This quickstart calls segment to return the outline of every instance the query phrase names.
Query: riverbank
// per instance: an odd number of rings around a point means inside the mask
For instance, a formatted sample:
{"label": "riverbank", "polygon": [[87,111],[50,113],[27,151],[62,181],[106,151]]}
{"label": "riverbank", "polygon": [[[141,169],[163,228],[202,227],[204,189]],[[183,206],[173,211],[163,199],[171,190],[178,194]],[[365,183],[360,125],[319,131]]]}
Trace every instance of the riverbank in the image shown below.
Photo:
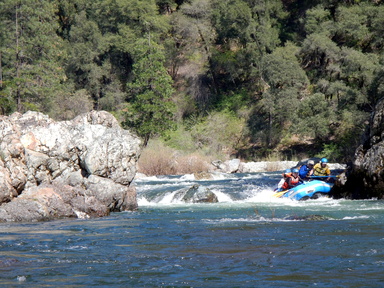
{"label": "riverbank", "polygon": [[[306,163],[306,159],[303,161],[267,161],[247,162],[243,162],[239,159],[231,159],[233,160],[223,161],[216,160],[201,166],[206,168],[205,169],[197,172],[192,170],[184,174],[189,174],[200,175],[197,177],[208,178],[210,174],[217,173],[229,174],[238,173],[251,173],[268,172],[283,171],[287,169],[291,169],[295,167],[299,167],[305,163]],[[337,163],[329,163],[330,170],[343,170],[347,168],[347,164]],[[142,177],[153,176],[166,175],[168,174],[149,175],[144,173],[139,169],[136,175],[135,179],[144,178]],[[176,175],[181,175],[179,174],[173,174]]]}

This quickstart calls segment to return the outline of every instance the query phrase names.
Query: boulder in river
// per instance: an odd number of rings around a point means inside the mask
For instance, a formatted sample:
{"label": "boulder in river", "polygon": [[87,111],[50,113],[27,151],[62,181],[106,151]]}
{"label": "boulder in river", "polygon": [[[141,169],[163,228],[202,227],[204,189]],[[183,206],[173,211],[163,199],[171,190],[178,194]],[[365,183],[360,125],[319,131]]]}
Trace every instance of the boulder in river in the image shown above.
{"label": "boulder in river", "polygon": [[188,203],[217,203],[218,199],[216,195],[208,188],[195,184],[196,185],[194,185],[187,189],[183,189],[176,193],[174,197],[174,199],[179,199],[183,202]]}

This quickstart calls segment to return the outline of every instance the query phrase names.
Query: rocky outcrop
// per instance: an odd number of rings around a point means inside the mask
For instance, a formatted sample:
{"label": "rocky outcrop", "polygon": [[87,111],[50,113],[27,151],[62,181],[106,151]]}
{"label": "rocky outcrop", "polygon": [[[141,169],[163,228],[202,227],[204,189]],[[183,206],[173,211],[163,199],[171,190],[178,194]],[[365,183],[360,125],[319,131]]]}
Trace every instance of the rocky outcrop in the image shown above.
{"label": "rocky outcrop", "polygon": [[354,162],[347,174],[347,179],[344,185],[337,187],[334,192],[335,197],[343,197],[355,199],[368,199],[373,198],[384,199],[384,97],[377,104],[371,118],[370,123],[365,136],[364,143],[356,150]]}
{"label": "rocky outcrop", "polygon": [[15,113],[10,116],[0,116],[0,221],[36,221],[61,217],[79,217],[83,218],[108,215],[109,211],[119,211],[137,208],[136,195],[134,188],[129,186],[136,173],[136,165],[140,152],[140,141],[138,137],[121,128],[115,118],[109,113],[102,111],[93,111],[69,121],[56,122],[47,116],[36,112],[28,112],[24,114]]}
{"label": "rocky outcrop", "polygon": [[220,160],[216,160],[211,163],[215,168],[215,169],[224,173],[235,173],[239,172],[240,166],[240,159],[233,159],[223,162]]}

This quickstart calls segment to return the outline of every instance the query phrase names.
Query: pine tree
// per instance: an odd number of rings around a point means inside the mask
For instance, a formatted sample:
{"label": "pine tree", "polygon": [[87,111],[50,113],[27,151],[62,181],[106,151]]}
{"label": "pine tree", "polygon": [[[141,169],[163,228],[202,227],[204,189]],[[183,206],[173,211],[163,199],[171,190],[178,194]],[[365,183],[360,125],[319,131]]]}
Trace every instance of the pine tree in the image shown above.
{"label": "pine tree", "polygon": [[62,89],[61,83],[66,80],[61,64],[64,56],[62,39],[56,33],[57,25],[55,16],[56,10],[55,5],[50,1],[43,1],[31,0],[17,1],[7,0],[0,3],[0,21],[1,25],[0,38],[2,40],[0,46],[2,57],[2,74],[3,84],[0,88],[5,98],[12,99],[17,105],[17,111],[22,112],[29,109],[38,110],[45,112],[49,112],[52,106],[54,96]]}
{"label": "pine tree", "polygon": [[163,52],[160,46],[150,40],[149,35],[147,39],[143,39],[137,42],[138,50],[135,55],[137,60],[133,66],[133,71],[134,79],[132,83],[128,84],[130,103],[126,116],[125,126],[133,128],[139,136],[143,137],[144,141],[144,146],[146,146],[150,138],[155,135],[161,135],[166,131],[174,127],[173,114],[174,116],[175,106],[171,98],[174,91],[172,85],[172,79],[166,70],[164,66],[165,61]]}

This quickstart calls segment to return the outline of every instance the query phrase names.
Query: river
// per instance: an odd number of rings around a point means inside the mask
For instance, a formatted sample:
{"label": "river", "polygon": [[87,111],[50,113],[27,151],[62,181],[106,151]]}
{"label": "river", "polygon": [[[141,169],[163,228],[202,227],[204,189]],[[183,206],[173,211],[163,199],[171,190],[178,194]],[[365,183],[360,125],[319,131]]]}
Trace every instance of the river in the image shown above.
{"label": "river", "polygon": [[[138,195],[139,211],[114,213],[107,217],[96,219],[68,219],[35,223],[0,223],[0,286],[5,287],[234,287],[384,287],[384,202],[373,199],[363,201],[325,198],[300,202],[271,197],[273,188],[280,178],[280,172],[233,174],[218,174],[214,180],[195,181],[192,175],[144,178],[135,180]],[[175,191],[195,184],[209,188],[219,197],[219,204],[186,204],[171,200]],[[302,220],[312,215],[321,215],[321,220]]]}

